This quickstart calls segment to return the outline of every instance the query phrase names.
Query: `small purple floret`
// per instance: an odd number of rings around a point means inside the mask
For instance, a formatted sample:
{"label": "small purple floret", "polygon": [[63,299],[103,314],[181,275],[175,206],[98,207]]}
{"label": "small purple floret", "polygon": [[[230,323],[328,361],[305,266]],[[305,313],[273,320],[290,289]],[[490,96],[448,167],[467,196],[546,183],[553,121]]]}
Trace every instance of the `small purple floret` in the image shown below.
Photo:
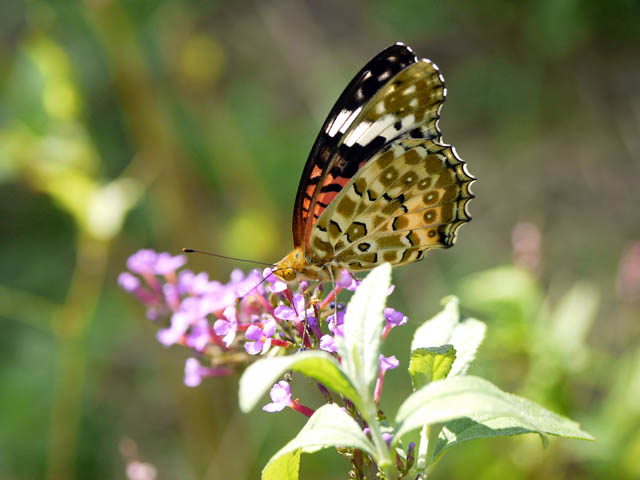
{"label": "small purple floret", "polygon": [[344,289],[351,291],[355,291],[361,282],[362,281],[355,277],[347,270],[342,270],[339,278],[336,283],[336,285]]}
{"label": "small purple floret", "polygon": [[237,320],[235,307],[227,307],[223,313],[224,319],[217,319],[214,325],[214,332],[219,336],[223,337],[222,340],[226,347],[229,347],[235,338],[238,323]]}
{"label": "small purple floret", "polygon": [[154,273],[154,268],[157,256],[158,256],[154,250],[148,249],[142,249],[130,256],[127,261],[127,268],[134,273],[143,274],[150,274]]}
{"label": "small purple floret", "polygon": [[320,339],[320,341],[319,348],[325,351],[332,353],[336,353],[338,351],[337,350],[334,337],[330,335],[324,334]]}
{"label": "small purple floret", "polygon": [[399,365],[399,361],[395,356],[385,357],[380,353],[379,360],[380,370],[383,375],[386,371],[397,368]]}
{"label": "small purple floret", "polygon": [[179,342],[184,336],[188,329],[197,318],[191,312],[179,311],[173,314],[171,318],[171,324],[169,328],[159,330],[157,333],[157,338],[159,342],[166,346],[169,346]]}
{"label": "small purple floret", "polygon": [[186,338],[186,345],[201,353],[211,340],[211,336],[209,324],[207,320],[202,318],[194,322]]}
{"label": "small purple floret", "polygon": [[118,283],[125,291],[130,292],[134,292],[140,285],[140,280],[129,272],[124,272],[119,275],[118,279]]}
{"label": "small purple floret", "polygon": [[394,327],[403,325],[408,322],[408,318],[403,313],[396,310],[392,308],[384,308],[384,315],[386,322],[387,327]]}
{"label": "small purple floret", "polygon": [[197,359],[193,358],[187,358],[185,365],[185,372],[184,381],[185,385],[191,387],[195,387],[201,384],[202,378],[202,370],[203,368],[200,364]]}
{"label": "small purple floret", "polygon": [[182,267],[186,262],[186,255],[181,255],[173,256],[168,253],[164,252],[157,255],[156,260],[154,266],[154,273],[158,275],[167,275],[173,273],[178,269]]}
{"label": "small purple floret", "polygon": [[295,294],[293,297],[293,302],[292,307],[290,307],[283,305],[277,307],[274,311],[275,316],[280,319],[293,322],[300,322],[314,315],[313,309],[309,309],[305,310],[305,301],[303,295],[299,294]]}
{"label": "small purple floret", "polygon": [[274,335],[277,325],[274,319],[268,321],[261,327],[254,325],[249,326],[245,334],[246,338],[253,341],[246,342],[244,346],[247,353],[254,355],[261,353],[266,353],[269,349],[271,345],[271,337]]}
{"label": "small purple floret", "polygon": [[338,311],[337,314],[337,322],[336,319],[336,315],[331,315],[327,318],[328,324],[328,328],[333,335],[339,337],[343,337],[344,325],[344,317],[345,313]]}
{"label": "small purple floret", "polygon": [[159,319],[161,315],[157,308],[153,307],[149,307],[146,311],[145,315],[147,319],[153,322],[158,320]]}
{"label": "small purple floret", "polygon": [[231,369],[224,367],[215,368],[202,366],[196,358],[188,358],[185,364],[185,371],[184,382],[187,387],[195,387],[199,385],[204,377],[226,376],[232,373]]}
{"label": "small purple floret", "polygon": [[291,397],[290,388],[289,384],[285,381],[280,381],[273,386],[270,392],[270,395],[272,402],[264,406],[262,410],[269,412],[276,412],[281,411],[288,406],[291,402]]}
{"label": "small purple floret", "polygon": [[179,291],[177,286],[171,283],[166,283],[162,285],[162,290],[164,295],[165,301],[170,308],[174,311],[179,310],[181,300],[179,295]]}

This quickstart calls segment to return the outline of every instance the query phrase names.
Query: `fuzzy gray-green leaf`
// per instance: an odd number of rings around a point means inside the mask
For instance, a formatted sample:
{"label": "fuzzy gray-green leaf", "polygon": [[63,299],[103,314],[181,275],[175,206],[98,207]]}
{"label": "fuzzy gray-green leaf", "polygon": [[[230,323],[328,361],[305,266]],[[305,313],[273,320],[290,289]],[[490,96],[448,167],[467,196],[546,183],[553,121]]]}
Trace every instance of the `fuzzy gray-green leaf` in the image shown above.
{"label": "fuzzy gray-green leaf", "polygon": [[439,347],[420,348],[411,352],[409,371],[412,381],[414,391],[418,390],[428,383],[445,378],[448,374],[456,358],[456,352],[452,345],[444,345]]}

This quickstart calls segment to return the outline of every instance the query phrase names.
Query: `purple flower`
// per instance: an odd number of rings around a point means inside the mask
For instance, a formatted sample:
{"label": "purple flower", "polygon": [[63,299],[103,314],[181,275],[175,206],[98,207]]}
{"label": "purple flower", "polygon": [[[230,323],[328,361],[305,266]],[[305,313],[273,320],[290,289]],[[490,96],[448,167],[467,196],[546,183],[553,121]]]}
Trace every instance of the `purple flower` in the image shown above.
{"label": "purple flower", "polygon": [[178,276],[178,288],[181,295],[200,295],[206,293],[209,289],[210,285],[207,272],[202,272],[196,275],[190,270],[182,270]]}
{"label": "purple flower", "polygon": [[245,335],[247,339],[253,341],[246,342],[244,346],[247,353],[254,355],[261,353],[266,353],[269,349],[271,345],[271,338],[274,334],[277,326],[275,319],[272,319],[268,321],[261,327],[255,324],[248,327]]}
{"label": "purple flower", "polygon": [[166,283],[162,286],[162,290],[166,304],[174,311],[179,310],[180,306],[181,299],[179,295],[179,291],[177,286],[171,283]]}
{"label": "purple flower", "polygon": [[142,249],[129,257],[127,261],[127,268],[134,273],[143,274],[150,274],[154,273],[154,270],[157,254],[154,250],[148,249]]}
{"label": "purple flower", "polygon": [[223,313],[224,319],[217,319],[214,325],[214,332],[219,336],[223,336],[222,340],[226,347],[229,347],[235,338],[238,323],[237,320],[235,307],[227,307]]}
{"label": "purple flower", "polygon": [[213,291],[213,289],[207,293],[201,296],[201,303],[203,312],[212,313],[218,315],[228,307],[235,306],[237,297],[231,289],[221,286]]}
{"label": "purple flower", "polygon": [[230,275],[230,283],[235,284],[241,283],[244,280],[245,276],[244,272],[240,269],[237,268],[233,270],[232,271]]}
{"label": "purple flower", "polygon": [[386,371],[397,368],[399,366],[399,362],[395,356],[385,357],[380,353],[379,360],[380,371],[383,375]]}
{"label": "purple flower", "polygon": [[338,310],[337,315],[337,321],[336,319],[336,315],[331,315],[327,317],[328,328],[334,336],[343,337],[344,325],[344,317],[345,313]]}
{"label": "purple flower", "polygon": [[159,319],[161,315],[161,313],[157,308],[153,307],[149,307],[146,311],[145,315],[147,319],[153,322]]}
{"label": "purple flower", "polygon": [[154,266],[154,273],[158,275],[168,275],[174,273],[178,269],[182,267],[186,262],[186,255],[181,255],[173,256],[166,252],[164,252],[157,255]]}
{"label": "purple flower", "polygon": [[168,346],[180,342],[187,332],[189,328],[201,319],[206,318],[206,313],[202,311],[201,301],[197,298],[193,297],[187,297],[182,302],[178,311],[174,312],[171,318],[171,323],[169,328],[164,329],[157,331],[157,338],[163,345]]}
{"label": "purple flower", "polygon": [[186,345],[198,351],[203,351],[212,338],[208,321],[204,318],[200,318],[193,323],[187,336],[185,341]]}
{"label": "purple flower", "polygon": [[132,293],[144,304],[149,306],[156,304],[159,300],[154,292],[141,285],[140,279],[128,272],[124,272],[119,275],[118,280],[119,285],[126,291]]}
{"label": "purple flower", "polygon": [[118,280],[118,284],[126,291],[132,293],[136,291],[140,285],[140,280],[129,272],[124,272],[119,275]]}
{"label": "purple flower", "polygon": [[261,283],[263,279],[261,273],[257,270],[252,270],[245,276],[242,270],[236,269],[231,272],[231,280],[227,285],[237,297],[244,297],[255,291],[257,294],[264,294],[264,287]]}
{"label": "purple flower", "polygon": [[290,388],[289,384],[285,381],[280,381],[274,385],[270,391],[270,395],[272,402],[264,406],[262,410],[269,412],[276,412],[281,411],[288,406],[291,402],[291,397]]}
{"label": "purple flower", "polygon": [[320,339],[319,349],[332,353],[336,353],[337,352],[337,348],[336,346],[334,336],[324,334]]}
{"label": "purple flower", "polygon": [[374,391],[374,399],[376,403],[379,403],[381,395],[385,373],[389,370],[393,369],[399,366],[399,362],[395,356],[385,357],[380,353],[379,360],[379,372]]}
{"label": "purple flower", "polygon": [[231,374],[232,370],[225,367],[215,368],[202,366],[196,358],[188,358],[185,364],[185,371],[184,382],[186,386],[195,387],[199,385],[204,377],[222,376]]}
{"label": "purple flower", "polygon": [[386,322],[386,326],[390,328],[403,325],[407,323],[408,319],[403,313],[396,310],[392,308],[384,308],[384,315]]}
{"label": "purple flower", "polygon": [[315,316],[309,316],[307,319],[307,327],[312,331],[316,338],[320,338],[323,334],[323,333],[320,328],[319,324]]}
{"label": "purple flower", "polygon": [[196,387],[202,383],[201,367],[199,362],[194,358],[188,358],[186,363],[184,367],[184,384],[188,387]]}
{"label": "purple flower", "polygon": [[354,292],[361,282],[361,281],[352,275],[352,273],[347,270],[342,270],[339,278],[335,284],[340,287]]}
{"label": "purple flower", "polygon": [[172,345],[181,341],[188,329],[195,320],[194,316],[192,312],[178,311],[173,314],[171,318],[171,323],[169,328],[162,329],[158,331],[156,336],[159,342],[166,346]]}
{"label": "purple flower", "polygon": [[202,370],[203,368],[200,364],[197,359],[193,358],[187,358],[185,365],[185,371],[184,382],[186,386],[193,387],[198,386],[202,380]]}
{"label": "purple flower", "polygon": [[293,297],[293,302],[292,307],[290,307],[283,305],[278,306],[274,311],[275,316],[280,319],[296,323],[313,318],[315,319],[313,309],[305,309],[305,301],[303,295],[299,294],[295,294]]}
{"label": "purple flower", "polygon": [[[227,283],[212,281],[206,273],[195,273],[189,270],[179,270],[185,265],[185,256],[157,253],[151,250],[140,250],[126,261],[130,271],[122,273],[118,279],[120,286],[141,300],[147,306],[147,317],[154,319],[169,320],[169,325],[157,332],[157,339],[165,345],[180,344],[200,353],[199,360],[217,367],[203,367],[196,358],[189,359],[185,365],[185,384],[192,386],[198,385],[204,377],[230,373],[234,356],[228,354],[245,351],[251,355],[266,354],[273,345],[288,350],[298,348],[318,348],[333,354],[337,353],[336,343],[344,335],[344,305],[333,306],[334,297],[331,293],[311,309],[301,292],[309,288],[309,282],[301,282],[295,294],[267,268],[262,272],[254,270],[246,274],[238,269],[233,271]],[[264,408],[268,411],[277,411],[287,406],[307,416],[313,415],[313,410],[291,399],[288,384],[282,382],[274,386],[272,393],[273,402]],[[407,317],[394,309],[385,309],[386,329],[407,323]],[[347,272],[342,272],[336,284],[341,289],[355,290],[361,282]],[[399,366],[395,357],[381,357],[378,379],[381,387],[385,371]],[[238,330],[245,330],[243,337],[238,342]],[[323,329],[321,319],[327,318],[327,329]],[[277,326],[283,326],[283,331],[276,337]],[[317,308],[322,309],[322,315],[316,318]],[[322,287],[315,292],[322,298]],[[266,293],[275,293],[279,295],[268,297]],[[279,306],[272,303],[275,298]]]}

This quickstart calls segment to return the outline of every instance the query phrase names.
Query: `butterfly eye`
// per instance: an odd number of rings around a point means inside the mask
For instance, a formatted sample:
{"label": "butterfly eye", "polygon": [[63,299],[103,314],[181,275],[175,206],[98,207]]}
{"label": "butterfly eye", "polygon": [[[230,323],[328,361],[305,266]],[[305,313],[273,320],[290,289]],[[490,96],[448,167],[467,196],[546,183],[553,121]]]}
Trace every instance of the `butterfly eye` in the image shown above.
{"label": "butterfly eye", "polygon": [[286,268],[282,273],[282,275],[287,282],[295,280],[296,276],[296,272],[291,268]]}

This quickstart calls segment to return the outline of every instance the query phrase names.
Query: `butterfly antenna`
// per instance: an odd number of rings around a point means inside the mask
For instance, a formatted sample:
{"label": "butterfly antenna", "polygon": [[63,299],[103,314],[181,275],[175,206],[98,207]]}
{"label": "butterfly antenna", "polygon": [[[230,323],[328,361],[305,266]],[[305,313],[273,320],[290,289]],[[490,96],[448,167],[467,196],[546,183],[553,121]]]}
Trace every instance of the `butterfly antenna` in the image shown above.
{"label": "butterfly antenna", "polygon": [[194,249],[187,248],[183,248],[182,251],[186,253],[198,253],[207,255],[219,258],[230,260],[250,263],[272,267],[276,265],[269,263],[256,261],[227,256],[222,255]]}

